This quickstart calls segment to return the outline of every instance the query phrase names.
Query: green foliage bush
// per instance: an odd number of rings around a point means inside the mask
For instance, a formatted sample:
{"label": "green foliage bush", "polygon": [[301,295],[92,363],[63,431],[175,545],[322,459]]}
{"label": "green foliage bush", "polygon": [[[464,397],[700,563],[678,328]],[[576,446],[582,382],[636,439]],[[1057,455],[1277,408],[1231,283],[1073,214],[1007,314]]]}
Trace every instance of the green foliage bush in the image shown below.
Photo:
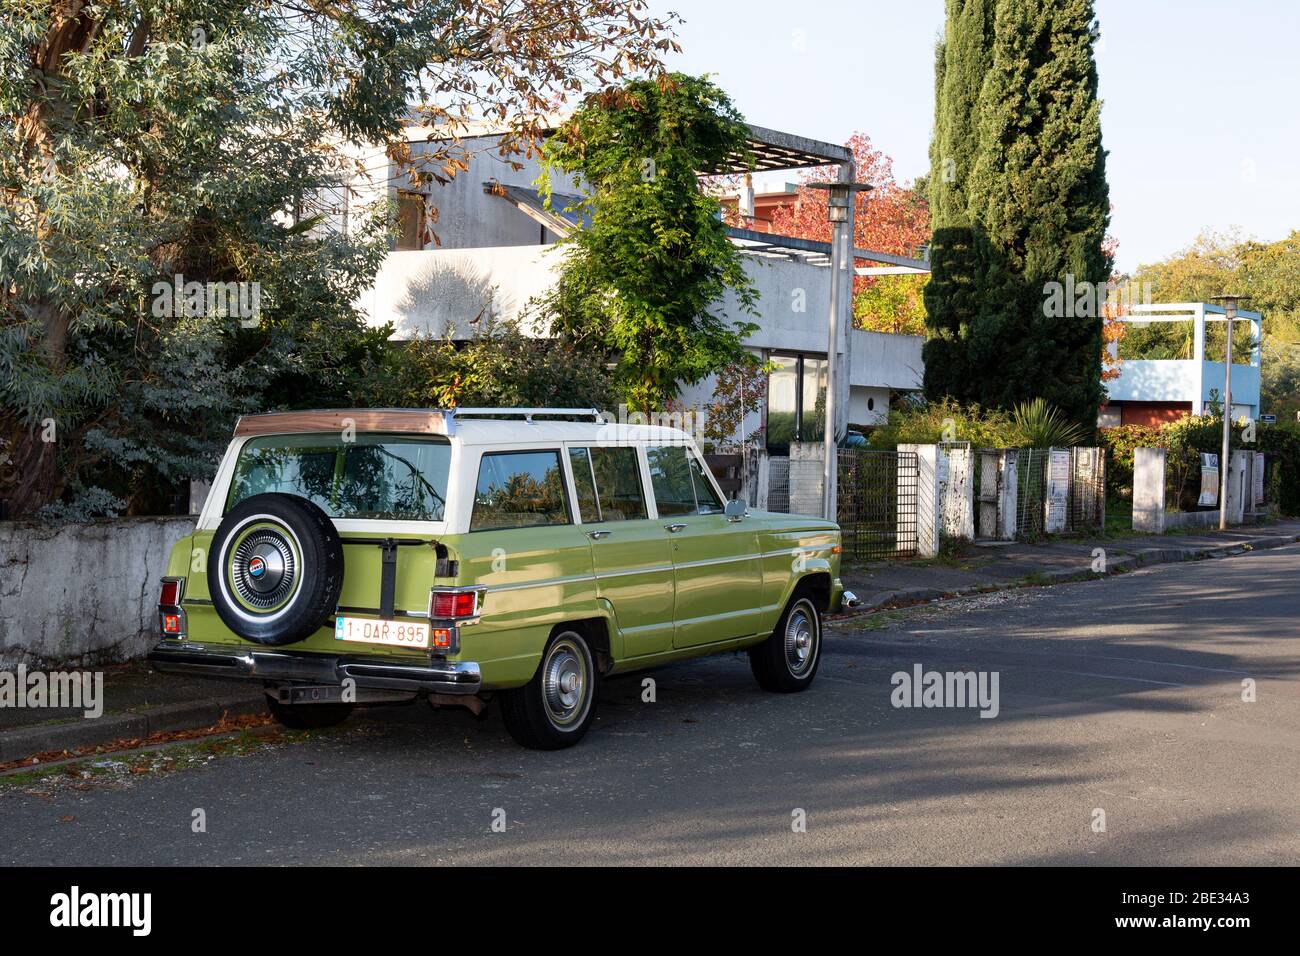
{"label": "green foliage bush", "polygon": [[528,337],[515,324],[495,323],[487,326],[470,341],[457,343],[448,338],[425,337],[390,345],[378,377],[357,384],[352,405],[381,407],[575,407],[613,409],[618,401],[606,353],[563,340]]}
{"label": "green foliage bush", "polygon": [[1161,445],[1158,426],[1128,425],[1099,430],[1099,444],[1107,451],[1107,491],[1109,497],[1130,499],[1132,491],[1135,449],[1142,447],[1156,447]]}
{"label": "green foliage bush", "polygon": [[974,447],[1002,448],[1017,446],[1019,435],[1010,413],[995,409],[983,409],[976,405],[964,406],[949,398],[923,405],[912,405],[891,411],[888,422],[871,432],[869,442],[872,448],[891,449],[902,443],[934,443],[946,441],[970,441]]}
{"label": "green foliage bush", "polygon": [[[1125,426],[1101,429],[1099,443],[1108,450],[1107,485],[1109,497],[1129,499],[1132,491],[1134,449],[1141,447],[1161,447],[1166,450],[1167,484],[1170,503],[1186,509],[1194,506],[1200,452],[1220,454],[1222,438],[1222,417],[1217,415],[1184,417],[1160,426]],[[1300,515],[1300,427],[1291,423],[1267,426],[1256,425],[1254,443],[1245,442],[1246,425],[1240,421],[1233,424],[1229,448],[1264,452],[1269,463],[1270,477],[1276,476],[1276,483],[1270,491],[1284,515]]]}
{"label": "green foliage bush", "polygon": [[970,442],[975,448],[1033,448],[1066,447],[1083,443],[1088,437],[1082,428],[1064,418],[1056,408],[1041,400],[1022,403],[1010,412],[999,409],[985,409],[977,405],[963,405],[950,398],[926,404],[910,404],[891,412],[889,421],[872,432],[869,442],[873,448],[893,448],[902,443]]}

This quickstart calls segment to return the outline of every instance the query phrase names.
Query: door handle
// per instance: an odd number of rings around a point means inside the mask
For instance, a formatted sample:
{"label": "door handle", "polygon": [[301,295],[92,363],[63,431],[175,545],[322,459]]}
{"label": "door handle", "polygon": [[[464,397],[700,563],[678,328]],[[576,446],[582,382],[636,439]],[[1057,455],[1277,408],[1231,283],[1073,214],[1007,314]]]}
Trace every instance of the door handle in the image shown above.
{"label": "door handle", "polygon": [[599,540],[609,536],[612,532],[608,530],[594,530],[587,532],[587,536],[593,540]]}
{"label": "door handle", "polygon": [[675,523],[671,524],[665,525],[665,529],[671,533],[677,533],[685,529],[687,525],[683,523]]}

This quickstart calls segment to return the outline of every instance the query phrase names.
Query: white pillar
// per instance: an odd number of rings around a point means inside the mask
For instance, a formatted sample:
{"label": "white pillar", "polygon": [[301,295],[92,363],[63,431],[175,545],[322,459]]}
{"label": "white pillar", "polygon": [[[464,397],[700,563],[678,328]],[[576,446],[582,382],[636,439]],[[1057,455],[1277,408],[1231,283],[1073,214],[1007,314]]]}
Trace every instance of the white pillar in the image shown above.
{"label": "white pillar", "polygon": [[941,524],[941,534],[946,537],[973,540],[975,536],[973,467],[975,453],[972,448],[940,448],[939,476]]}
{"label": "white pillar", "polygon": [[1003,540],[1014,540],[1017,532],[1018,502],[1018,450],[1007,450],[1002,453],[1000,466],[1002,478],[998,508],[999,516],[999,538]]}
{"label": "white pillar", "polygon": [[[917,457],[916,518],[917,538],[917,555],[924,558],[937,556],[939,551],[940,516],[938,478],[939,468],[938,464],[939,450],[936,444],[899,444],[897,450],[901,453],[915,453]],[[901,501],[898,506],[901,510]]]}
{"label": "white pillar", "polygon": [[1250,467],[1250,460],[1253,456],[1253,452],[1238,449],[1231,452],[1229,458],[1229,465],[1226,478],[1227,486],[1226,500],[1222,502],[1226,524],[1238,525],[1243,523],[1246,503],[1247,483]]}
{"label": "white pillar", "polygon": [[1162,448],[1136,448],[1134,454],[1132,530],[1162,534],[1165,530],[1165,490],[1166,450]]}
{"label": "white pillar", "polygon": [[[751,174],[746,173],[738,194],[738,211],[741,217],[753,219],[755,212],[755,193]],[[742,223],[742,228],[749,228],[749,223]]]}
{"label": "white pillar", "polygon": [[1203,303],[1197,303],[1193,322],[1194,340],[1194,358],[1195,394],[1193,400],[1193,414],[1198,416],[1204,414],[1204,397],[1205,393],[1204,372],[1205,350],[1205,309]]}

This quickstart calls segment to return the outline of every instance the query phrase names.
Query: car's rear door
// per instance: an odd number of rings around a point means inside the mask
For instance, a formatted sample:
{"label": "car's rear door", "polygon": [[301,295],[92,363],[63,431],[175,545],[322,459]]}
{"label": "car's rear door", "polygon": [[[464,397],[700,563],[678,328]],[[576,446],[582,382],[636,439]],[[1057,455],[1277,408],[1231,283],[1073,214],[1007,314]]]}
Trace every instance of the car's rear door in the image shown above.
{"label": "car's rear door", "polygon": [[608,601],[624,641],[624,655],[637,657],[670,650],[673,646],[674,604],[674,579],[669,534],[658,521],[651,519],[638,449],[631,446],[570,445],[568,451],[582,528],[590,541],[598,597]]}
{"label": "car's rear door", "polygon": [[761,561],[752,524],[744,520],[733,521],[724,516],[722,498],[708,478],[705,466],[693,449],[680,444],[650,447],[645,450],[660,523],[669,534],[674,571],[675,597],[675,623],[673,647],[682,648],[718,642],[758,633],[761,597]]}

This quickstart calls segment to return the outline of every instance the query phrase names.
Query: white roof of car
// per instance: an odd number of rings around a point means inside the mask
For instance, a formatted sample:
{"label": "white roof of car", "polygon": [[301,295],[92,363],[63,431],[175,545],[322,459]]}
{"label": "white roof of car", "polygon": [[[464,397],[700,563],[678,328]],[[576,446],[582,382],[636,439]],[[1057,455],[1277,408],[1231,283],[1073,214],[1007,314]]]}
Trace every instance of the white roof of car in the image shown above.
{"label": "white roof of car", "polygon": [[[488,409],[338,409],[269,413],[242,417],[236,425],[235,436],[289,434],[341,431],[348,427],[360,432],[402,433],[443,435],[467,445],[506,445],[554,441],[602,443],[636,443],[686,444],[692,441],[688,433],[678,427],[610,421],[595,409],[492,408]],[[588,421],[563,420],[553,416],[588,417]]]}

